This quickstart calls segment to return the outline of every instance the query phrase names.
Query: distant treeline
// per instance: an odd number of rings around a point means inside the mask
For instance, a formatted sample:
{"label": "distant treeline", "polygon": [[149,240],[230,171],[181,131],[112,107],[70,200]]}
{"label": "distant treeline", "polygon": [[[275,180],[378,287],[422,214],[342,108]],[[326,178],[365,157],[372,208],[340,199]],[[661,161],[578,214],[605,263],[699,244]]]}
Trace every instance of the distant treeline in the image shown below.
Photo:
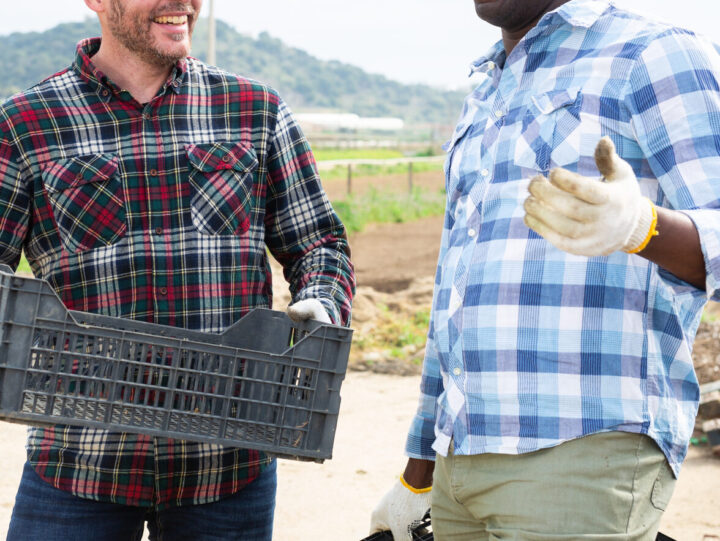
{"label": "distant treeline", "polygon": [[[238,32],[224,22],[218,20],[216,54],[218,65],[224,69],[271,84],[295,110],[302,108],[323,108],[355,113],[362,116],[393,116],[403,118],[408,124],[422,123],[453,124],[460,111],[464,92],[443,90],[425,85],[404,85],[380,75],[369,74],[358,67],[336,61],[322,61],[297,48],[290,47],[266,33],[261,33],[256,39]],[[75,45],[81,38],[99,35],[99,26],[95,20],[89,18],[82,22],[62,24],[44,32],[15,33],[0,37],[0,73],[5,74],[0,81],[0,96],[5,97],[24,89],[69,65],[73,57]],[[201,59],[205,58],[207,47],[207,20],[203,19],[198,22],[195,36],[193,54]]]}

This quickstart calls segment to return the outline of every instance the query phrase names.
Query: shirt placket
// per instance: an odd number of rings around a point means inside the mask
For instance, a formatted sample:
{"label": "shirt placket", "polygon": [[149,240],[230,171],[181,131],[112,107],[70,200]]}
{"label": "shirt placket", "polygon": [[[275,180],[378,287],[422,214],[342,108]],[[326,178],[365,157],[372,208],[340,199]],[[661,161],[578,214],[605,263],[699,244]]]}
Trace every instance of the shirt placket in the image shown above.
{"label": "shirt placket", "polygon": [[152,271],[152,290],[154,321],[161,324],[174,324],[169,320],[171,287],[168,277],[169,271],[168,260],[171,256],[169,250],[168,228],[163,219],[168,215],[168,206],[166,170],[162,161],[164,154],[162,118],[158,111],[162,97],[157,97],[142,107],[142,123],[143,145],[145,149],[143,177],[147,202],[146,206],[147,214],[143,224],[143,234],[150,248]]}
{"label": "shirt placket", "polygon": [[[456,218],[465,221],[465,245],[457,262],[453,279],[448,332],[450,351],[448,368],[455,387],[462,390],[462,397],[468,397],[467,387],[468,386],[465,338],[465,298],[468,286],[474,284],[471,273],[476,251],[482,234],[484,206],[493,178],[494,165],[500,133],[505,125],[509,102],[517,87],[517,83],[521,78],[524,61],[515,63],[515,69],[502,69],[493,64],[487,68],[487,75],[493,79],[492,85],[497,90],[488,92],[484,97],[485,102],[493,102],[489,109],[475,109],[476,116],[471,120],[472,124],[485,126],[477,142],[466,149],[461,159],[468,161],[467,165],[461,163],[461,170],[475,170],[475,180],[472,186],[467,189],[467,195]],[[466,445],[460,434],[455,434],[456,444],[462,452]],[[461,410],[453,409],[455,414],[460,418],[470,411],[466,403]],[[464,419],[465,426],[468,427],[468,420]],[[473,325],[473,321],[468,321],[468,325]]]}
{"label": "shirt placket", "polygon": [[[466,382],[464,334],[464,300],[468,286],[471,281],[470,271],[482,226],[482,213],[484,197],[492,178],[493,165],[491,161],[492,153],[488,151],[488,142],[493,140],[497,129],[496,124],[502,122],[504,107],[497,106],[490,109],[474,108],[473,118],[469,120],[473,124],[485,126],[478,141],[469,145],[464,151],[461,160],[469,164],[461,163],[460,170],[476,170],[476,181],[467,190],[467,194],[459,205],[455,221],[464,221],[466,241],[456,266],[453,278],[449,321],[450,361],[449,371],[457,386],[464,389]],[[501,77],[499,69],[492,61],[485,65],[486,74],[493,79],[493,86],[497,85]],[[494,92],[488,92],[483,99],[488,100]],[[501,103],[494,91],[495,97],[494,104]]]}

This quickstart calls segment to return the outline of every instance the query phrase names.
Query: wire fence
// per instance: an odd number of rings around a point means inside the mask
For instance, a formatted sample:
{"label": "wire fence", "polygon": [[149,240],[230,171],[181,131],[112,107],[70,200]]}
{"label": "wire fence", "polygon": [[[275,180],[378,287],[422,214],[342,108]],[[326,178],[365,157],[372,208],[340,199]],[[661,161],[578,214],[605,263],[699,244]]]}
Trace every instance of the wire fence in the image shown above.
{"label": "wire fence", "polygon": [[364,165],[384,167],[407,164],[407,189],[410,194],[413,190],[413,186],[414,164],[423,163],[435,163],[439,164],[444,162],[446,156],[432,156],[430,157],[416,157],[402,158],[380,159],[361,159],[339,160],[331,160],[319,161],[317,164],[319,171],[328,171],[337,168],[346,168],[347,173],[346,178],[346,188],[347,194],[353,194],[353,177],[358,167]]}

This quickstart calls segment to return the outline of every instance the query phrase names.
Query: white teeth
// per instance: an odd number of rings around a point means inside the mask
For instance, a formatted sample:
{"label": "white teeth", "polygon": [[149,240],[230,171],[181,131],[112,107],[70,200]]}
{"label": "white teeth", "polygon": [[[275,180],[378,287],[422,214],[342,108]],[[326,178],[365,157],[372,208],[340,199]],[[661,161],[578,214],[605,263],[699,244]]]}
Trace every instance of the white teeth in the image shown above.
{"label": "white teeth", "polygon": [[163,16],[155,18],[154,22],[161,24],[167,24],[180,25],[186,23],[189,18],[185,15],[181,16]]}

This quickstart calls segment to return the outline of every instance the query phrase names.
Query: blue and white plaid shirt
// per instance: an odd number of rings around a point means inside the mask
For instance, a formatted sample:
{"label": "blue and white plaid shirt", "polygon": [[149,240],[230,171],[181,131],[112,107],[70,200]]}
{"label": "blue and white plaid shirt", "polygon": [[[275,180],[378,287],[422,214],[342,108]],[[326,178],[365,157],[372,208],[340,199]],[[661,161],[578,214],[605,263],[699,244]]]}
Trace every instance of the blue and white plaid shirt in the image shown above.
{"label": "blue and white plaid shirt", "polygon": [[[452,438],[456,454],[525,453],[593,433],[614,430],[647,434],[658,443],[676,474],[686,453],[700,395],[690,352],[706,299],[720,300],[720,133],[720,59],[712,45],[691,32],[649,21],[599,0],[575,0],[544,16],[507,57],[501,42],[472,66],[486,77],[469,96],[447,150],[446,172],[447,204],[418,412],[410,429],[406,450],[410,457],[430,459],[447,451]],[[684,283],[638,255],[615,253],[607,257],[585,258],[560,251],[523,225],[523,204],[530,178],[558,166],[590,176],[599,176],[592,155],[599,138],[609,134],[622,157],[632,165],[644,194],[660,206],[686,211],[698,229],[706,264],[706,292]]]}

